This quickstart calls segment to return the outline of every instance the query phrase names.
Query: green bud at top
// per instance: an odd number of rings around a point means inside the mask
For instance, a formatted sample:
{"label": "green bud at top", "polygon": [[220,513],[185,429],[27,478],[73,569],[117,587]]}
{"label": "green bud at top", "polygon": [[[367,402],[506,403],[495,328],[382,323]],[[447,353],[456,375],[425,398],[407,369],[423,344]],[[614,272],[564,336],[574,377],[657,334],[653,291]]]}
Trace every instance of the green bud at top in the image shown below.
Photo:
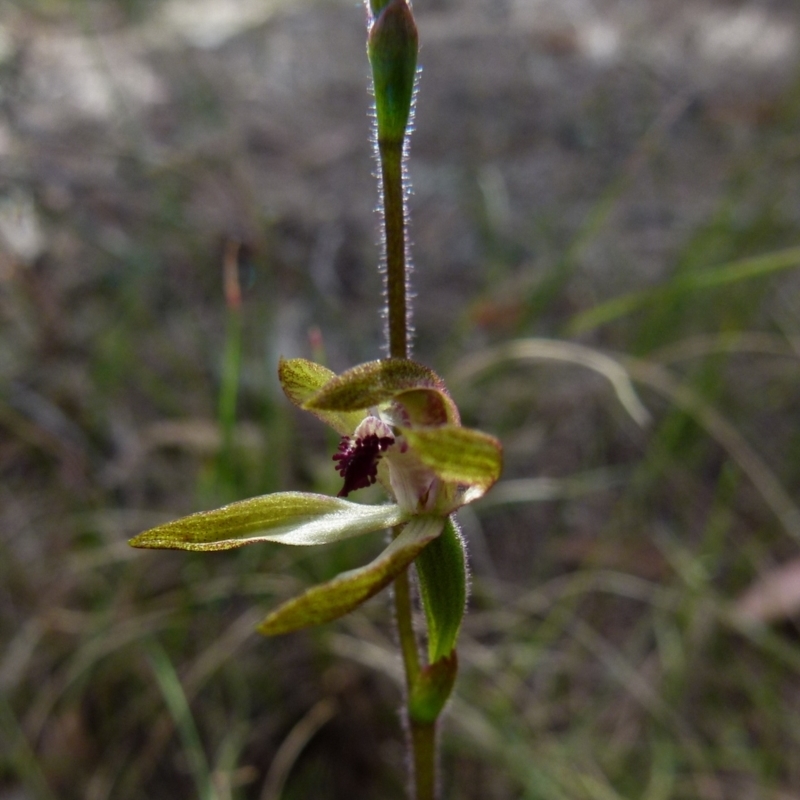
{"label": "green bud at top", "polygon": [[369,0],[369,9],[372,17],[378,16],[383,9],[392,1],[390,0]]}
{"label": "green bud at top", "polygon": [[407,0],[370,0],[370,8],[373,15],[369,27],[367,50],[373,73],[378,139],[380,145],[402,143],[410,116],[416,71],[418,47],[418,34],[412,13]]}

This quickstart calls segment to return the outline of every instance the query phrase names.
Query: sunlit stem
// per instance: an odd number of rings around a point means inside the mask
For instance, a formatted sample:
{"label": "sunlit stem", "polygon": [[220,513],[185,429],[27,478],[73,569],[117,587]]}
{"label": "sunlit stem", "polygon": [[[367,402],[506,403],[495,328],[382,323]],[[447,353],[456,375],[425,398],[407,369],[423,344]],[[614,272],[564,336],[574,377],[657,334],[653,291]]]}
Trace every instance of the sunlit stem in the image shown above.
{"label": "sunlit stem", "polygon": [[384,236],[388,321],[389,356],[396,358],[409,358],[408,325],[406,217],[404,203],[403,162],[412,114],[414,89],[417,74],[418,34],[409,0],[367,0],[368,18],[367,54],[372,68],[372,83],[375,99],[375,126],[380,172]]}
{"label": "sunlit stem", "polygon": [[[408,323],[406,245],[406,219],[402,170],[403,142],[379,142],[383,196],[386,281],[388,312],[389,355],[395,358],[408,358]],[[408,570],[404,570],[395,580],[394,589],[396,622],[406,677],[406,693],[409,698],[420,673],[420,657],[417,639],[413,626],[413,608]],[[409,721],[413,767],[413,782],[416,800],[434,800],[436,784],[436,723],[421,724],[410,717]]]}
{"label": "sunlit stem", "polygon": [[[417,30],[408,0],[368,0],[369,27],[367,49],[372,68],[383,221],[384,262],[386,287],[388,352],[391,358],[409,358],[409,312],[406,214],[403,169],[416,74],[418,43]],[[404,571],[395,581],[394,592],[398,635],[406,676],[406,698],[408,702],[409,743],[413,765],[414,800],[434,800],[436,791],[436,720],[422,722],[411,714],[410,700],[420,679],[420,655],[413,623],[413,609],[408,571]]]}
{"label": "sunlit stem", "polygon": [[386,280],[388,315],[389,356],[399,358],[407,358],[409,354],[408,329],[409,316],[407,292],[406,235],[406,218],[402,169],[403,141],[379,142],[379,148],[382,185]]}
{"label": "sunlit stem", "polygon": [[[388,317],[389,356],[395,358],[408,358],[408,320],[406,245],[406,216],[402,168],[403,146],[402,142],[379,142],[383,198],[386,281]],[[408,721],[411,742],[414,795],[415,800],[433,800],[436,796],[436,723],[422,724],[410,717]],[[420,673],[420,657],[417,639],[413,626],[413,607],[408,570],[404,570],[395,580],[394,589],[396,622],[406,677],[406,693],[409,698]]]}

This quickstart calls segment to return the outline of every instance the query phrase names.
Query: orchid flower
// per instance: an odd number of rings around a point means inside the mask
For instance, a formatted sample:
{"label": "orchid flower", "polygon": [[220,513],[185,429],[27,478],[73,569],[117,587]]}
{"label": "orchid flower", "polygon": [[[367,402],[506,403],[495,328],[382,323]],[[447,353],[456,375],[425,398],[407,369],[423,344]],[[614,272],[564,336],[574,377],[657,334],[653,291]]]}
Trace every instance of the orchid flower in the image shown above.
{"label": "orchid flower", "polygon": [[[341,574],[278,607],[258,626],[261,634],[277,635],[335,619],[349,612],[385,587],[410,564],[415,561],[428,628],[429,663],[449,657],[454,648],[466,602],[466,565],[463,544],[452,512],[484,495],[501,474],[501,448],[495,437],[461,426],[459,412],[441,379],[427,367],[407,359],[387,359],[359,365],[338,376],[321,365],[302,359],[281,360],[278,374],[284,391],[293,404],[312,413],[343,436],[333,460],[344,482],[338,497],[310,493],[282,492],[236,502],[213,511],[198,513],[146,531],[129,542],[136,547],[210,551],[233,548],[257,542],[276,542],[295,545],[318,545],[391,528],[397,533],[381,554],[367,565]],[[393,502],[380,505],[363,505],[344,498],[379,481]]]}

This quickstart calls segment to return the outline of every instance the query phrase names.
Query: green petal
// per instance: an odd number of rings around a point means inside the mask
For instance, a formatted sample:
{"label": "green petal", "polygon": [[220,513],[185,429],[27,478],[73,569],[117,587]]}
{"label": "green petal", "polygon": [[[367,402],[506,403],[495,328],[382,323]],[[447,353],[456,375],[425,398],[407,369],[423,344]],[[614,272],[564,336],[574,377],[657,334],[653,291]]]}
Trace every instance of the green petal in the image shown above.
{"label": "green petal", "polygon": [[406,359],[393,358],[365,363],[351,369],[332,379],[312,397],[306,401],[303,407],[314,412],[321,411],[364,411],[370,408],[395,399],[404,404],[408,410],[411,422],[418,424],[436,424],[443,419],[458,424],[458,412],[441,378],[422,364]]}
{"label": "green petal", "polygon": [[419,580],[420,591],[427,622],[428,642],[428,659],[431,664],[450,655],[454,649],[465,610],[467,593],[467,571],[464,545],[456,523],[452,516],[447,519],[442,534],[422,551],[415,563]]}
{"label": "green petal", "polygon": [[362,505],[326,495],[286,492],[257,497],[234,503],[212,511],[197,513],[151,529],[131,539],[129,543],[135,547],[210,551],[234,548],[252,543],[269,541],[295,545],[315,545],[324,544],[391,527],[400,523],[407,516],[395,505]]}
{"label": "green petal", "polygon": [[426,546],[440,534],[445,520],[438,517],[414,517],[405,527],[399,536],[373,561],[363,567],[343,573],[327,583],[315,586],[302,595],[284,604],[270,614],[258,628],[263,635],[276,635],[327,622],[347,614],[385,587],[406,567],[413,561]]}
{"label": "green petal", "polygon": [[447,482],[467,485],[481,491],[470,495],[470,502],[482,495],[500,476],[502,465],[502,447],[497,439],[480,431],[451,425],[437,427],[401,429],[415,455],[442,479]]}
{"label": "green petal", "polygon": [[295,359],[281,359],[279,363],[278,374],[283,391],[294,405],[308,410],[335,430],[341,435],[351,435],[363,417],[363,414],[351,411],[334,411],[306,408],[305,403],[337,376],[332,371],[320,365],[305,359]]}

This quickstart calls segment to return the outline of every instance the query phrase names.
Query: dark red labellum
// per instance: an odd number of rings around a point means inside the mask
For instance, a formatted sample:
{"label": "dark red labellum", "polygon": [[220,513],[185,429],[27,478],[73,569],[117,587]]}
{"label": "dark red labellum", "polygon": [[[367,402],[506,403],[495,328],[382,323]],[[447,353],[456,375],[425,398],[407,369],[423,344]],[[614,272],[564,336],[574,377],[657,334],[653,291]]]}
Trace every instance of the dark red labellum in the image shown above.
{"label": "dark red labellum", "polygon": [[333,455],[333,460],[337,462],[336,469],[344,479],[344,484],[337,496],[346,497],[350,492],[373,485],[377,479],[378,463],[383,452],[394,442],[394,438],[390,436],[379,437],[376,433],[354,438],[345,435],[339,445],[337,453]]}

